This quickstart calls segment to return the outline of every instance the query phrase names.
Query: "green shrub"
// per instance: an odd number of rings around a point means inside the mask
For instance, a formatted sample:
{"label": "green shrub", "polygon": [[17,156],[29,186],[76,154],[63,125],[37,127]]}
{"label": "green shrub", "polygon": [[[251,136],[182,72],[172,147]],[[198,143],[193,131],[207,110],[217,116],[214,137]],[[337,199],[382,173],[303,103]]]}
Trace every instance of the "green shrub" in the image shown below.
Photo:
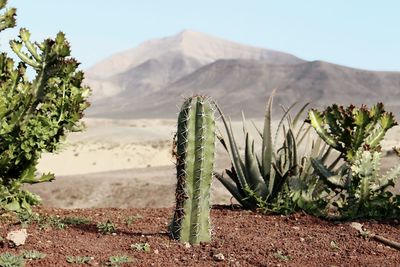
{"label": "green shrub", "polygon": [[[21,60],[15,67],[13,60],[4,53],[0,53],[0,194],[0,208],[13,211],[30,210],[31,205],[37,205],[40,201],[40,197],[20,188],[24,184],[31,184],[51,181],[55,178],[53,174],[44,174],[40,177],[36,177],[36,166],[42,152],[53,152],[57,149],[67,132],[81,130],[82,126],[79,121],[88,105],[87,99],[90,89],[82,85],[83,73],[77,70],[79,63],[74,59],[70,57],[70,47],[63,33],[58,33],[55,39],[47,39],[40,43],[35,43],[30,40],[30,34],[28,30],[22,28],[18,39],[10,41],[11,48]],[[0,31],[15,26],[15,9],[10,9],[0,16]],[[36,75],[33,80],[29,80],[26,74],[27,68],[32,68]],[[6,1],[2,0],[0,4],[0,9],[4,9]]]}
{"label": "green shrub", "polygon": [[327,203],[336,209],[334,213],[325,215],[343,219],[364,218],[398,218],[400,214],[400,195],[396,195],[387,189],[394,186],[396,182],[400,177],[400,165],[393,168],[384,175],[380,174],[380,161],[381,157],[380,144],[388,130],[397,124],[392,113],[385,112],[383,104],[379,103],[370,109],[365,106],[359,108],[352,106],[345,108],[334,105],[321,112],[311,109],[309,116],[312,126],[326,143],[339,152],[344,162],[337,169],[329,168],[318,158],[312,159],[312,163],[323,185],[321,189],[327,193],[325,198]]}

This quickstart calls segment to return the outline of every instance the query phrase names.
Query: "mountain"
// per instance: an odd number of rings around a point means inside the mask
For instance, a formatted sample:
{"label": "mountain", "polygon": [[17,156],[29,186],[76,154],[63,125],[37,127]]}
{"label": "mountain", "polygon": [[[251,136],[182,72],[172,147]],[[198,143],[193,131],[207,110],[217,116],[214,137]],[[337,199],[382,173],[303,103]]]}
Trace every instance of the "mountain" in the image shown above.
{"label": "mountain", "polygon": [[243,109],[248,117],[263,117],[266,99],[274,88],[278,89],[275,103],[287,106],[294,102],[310,102],[314,105],[321,106],[333,103],[346,104],[372,104],[382,100],[390,110],[400,112],[400,72],[379,72],[354,69],[321,61],[305,61],[289,54],[271,50],[242,45],[204,34],[191,31],[184,31],[175,36],[155,40],[144,43],[135,48],[111,57],[95,65],[86,72],[86,81],[93,89],[92,107],[88,112],[87,116],[117,118],[153,118],[162,117],[171,118],[176,116],[177,109],[176,105],[180,105],[184,96],[195,94],[209,95],[215,98],[226,114],[237,117]]}

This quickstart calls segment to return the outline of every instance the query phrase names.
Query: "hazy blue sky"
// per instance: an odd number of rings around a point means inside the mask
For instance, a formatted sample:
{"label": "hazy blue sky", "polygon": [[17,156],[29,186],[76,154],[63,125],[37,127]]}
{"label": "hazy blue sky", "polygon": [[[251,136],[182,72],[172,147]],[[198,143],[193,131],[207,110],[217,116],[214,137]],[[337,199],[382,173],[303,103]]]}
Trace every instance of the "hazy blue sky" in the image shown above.
{"label": "hazy blue sky", "polygon": [[[148,39],[174,35],[184,29],[190,29],[207,33],[238,42],[288,52],[308,60],[318,59],[364,69],[400,71],[400,1],[394,0],[296,0],[255,0],[212,0],[193,1],[183,0],[115,0],[111,1],[93,0],[11,0],[8,5],[18,7],[18,27],[26,27],[30,29],[35,40],[40,40],[46,37],[55,36],[59,29],[65,32],[72,45],[73,55],[83,63],[82,67],[87,68],[102,59],[116,52],[131,48]],[[16,31],[9,31],[0,36],[3,48],[7,39],[17,35]]]}

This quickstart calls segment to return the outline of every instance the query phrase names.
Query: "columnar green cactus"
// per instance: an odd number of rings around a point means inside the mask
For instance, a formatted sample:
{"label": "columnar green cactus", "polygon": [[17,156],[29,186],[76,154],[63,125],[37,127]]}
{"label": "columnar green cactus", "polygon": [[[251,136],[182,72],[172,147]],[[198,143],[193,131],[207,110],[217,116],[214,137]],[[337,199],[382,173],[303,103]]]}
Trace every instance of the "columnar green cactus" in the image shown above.
{"label": "columnar green cactus", "polygon": [[172,237],[191,244],[196,244],[202,242],[209,242],[211,239],[210,216],[210,188],[212,179],[215,148],[215,132],[214,105],[211,100],[202,96],[196,96],[185,100],[178,117],[178,125],[176,145],[177,149],[176,153],[177,165],[176,207],[173,220],[169,228],[169,231]]}

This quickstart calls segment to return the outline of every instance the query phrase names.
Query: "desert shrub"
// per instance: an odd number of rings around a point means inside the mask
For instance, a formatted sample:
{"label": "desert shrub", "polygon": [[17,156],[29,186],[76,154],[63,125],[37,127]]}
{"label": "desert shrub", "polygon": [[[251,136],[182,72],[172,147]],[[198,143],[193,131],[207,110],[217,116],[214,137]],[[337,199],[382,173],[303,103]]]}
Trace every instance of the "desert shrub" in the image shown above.
{"label": "desert shrub", "polygon": [[[295,107],[295,103],[285,111],[274,134],[272,130],[271,115],[273,97],[272,93],[267,103],[264,125],[262,132],[257,129],[261,142],[260,154],[255,148],[255,143],[246,127],[243,115],[243,128],[245,139],[244,155],[241,155],[230,123],[219,108],[225,128],[227,139],[219,138],[230,155],[232,165],[230,170],[226,170],[227,177],[216,173],[215,175],[245,209],[260,209],[265,212],[288,213],[306,207],[311,210],[320,210],[320,200],[311,196],[317,192],[316,181],[310,159],[321,154],[325,159],[331,151],[321,144],[321,140],[318,139],[309,146],[304,146],[304,142],[308,137],[310,126],[304,122],[300,123],[302,115],[308,105],[304,105],[292,119],[291,110]],[[283,137],[282,143],[278,145],[279,137]],[[299,152],[299,146],[303,146],[303,152]]]}
{"label": "desert shrub", "polygon": [[350,106],[345,108],[337,105],[333,105],[327,108],[322,112],[315,110],[309,112],[310,123],[323,140],[331,147],[339,152],[344,163],[335,169],[327,167],[318,157],[311,160],[322,185],[320,189],[326,193],[324,198],[327,204],[333,208],[331,214],[325,215],[343,219],[364,218],[400,218],[400,196],[387,189],[392,188],[400,177],[400,165],[391,169],[385,174],[380,173],[381,148],[380,144],[388,130],[397,124],[392,113],[386,112],[381,102],[369,109],[365,106],[358,107]]}
{"label": "desert shrub", "polygon": [[[79,121],[88,105],[87,98],[90,91],[88,87],[82,86],[83,74],[78,68],[79,63],[74,59],[70,57],[70,47],[63,33],[58,33],[55,39],[47,39],[40,43],[32,42],[28,29],[21,29],[18,39],[10,41],[11,48],[21,60],[16,66],[13,60],[4,53],[0,53],[0,209],[19,211],[20,209],[29,210],[31,206],[39,203],[40,197],[20,188],[24,184],[31,184],[50,181],[54,179],[54,175],[49,173],[37,177],[36,166],[42,152],[54,152],[59,146],[67,132],[81,130],[82,126]],[[7,9],[0,17],[0,31],[15,26],[15,9]],[[31,68],[36,76],[31,80],[27,76],[27,68]],[[4,10],[7,0],[1,0],[0,9]]]}

